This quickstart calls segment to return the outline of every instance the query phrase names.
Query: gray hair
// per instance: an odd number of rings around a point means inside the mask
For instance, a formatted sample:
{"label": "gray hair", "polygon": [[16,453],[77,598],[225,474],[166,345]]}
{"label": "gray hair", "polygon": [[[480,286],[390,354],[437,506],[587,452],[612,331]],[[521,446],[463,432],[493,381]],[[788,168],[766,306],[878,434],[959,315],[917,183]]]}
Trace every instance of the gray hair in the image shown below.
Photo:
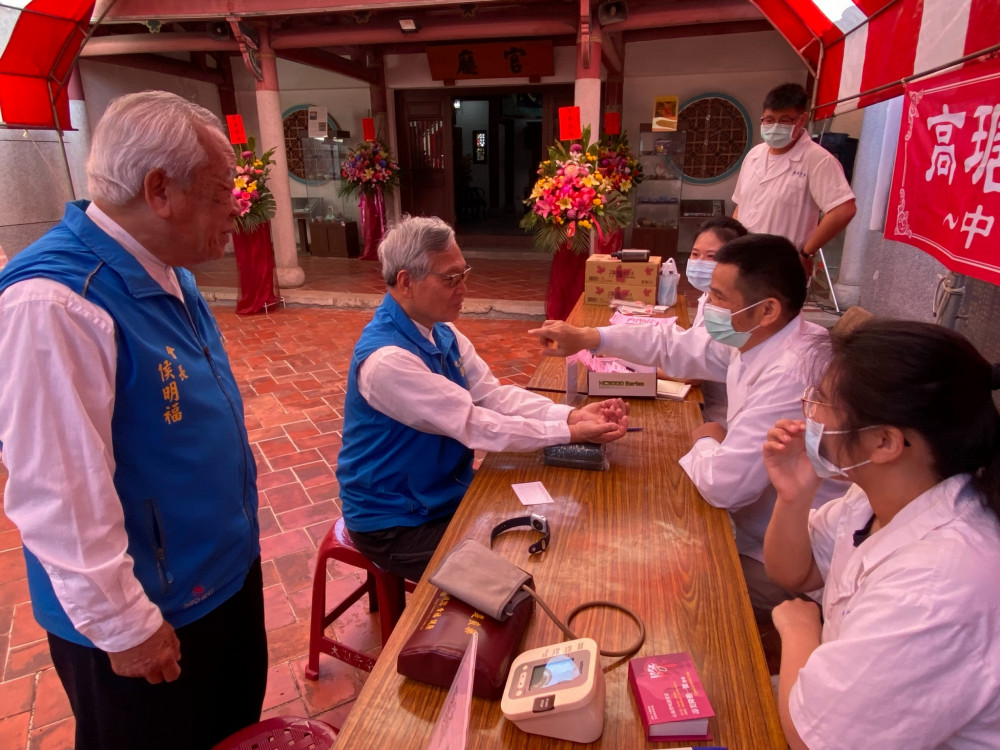
{"label": "gray hair", "polygon": [[453,228],[438,217],[429,217],[404,215],[401,220],[393,224],[383,238],[378,249],[378,256],[382,266],[383,276],[388,287],[395,286],[398,272],[406,269],[416,281],[430,273],[431,264],[430,255],[446,251],[455,237]]}
{"label": "gray hair", "polygon": [[112,101],[93,132],[90,156],[87,163],[88,187],[91,197],[113,206],[121,206],[142,193],[145,176],[152,170],[161,169],[167,177],[185,186],[189,185],[194,171],[205,162],[207,155],[201,139],[218,136],[229,146],[218,118],[210,111],[175,94],[163,91],[146,91],[118,97]]}

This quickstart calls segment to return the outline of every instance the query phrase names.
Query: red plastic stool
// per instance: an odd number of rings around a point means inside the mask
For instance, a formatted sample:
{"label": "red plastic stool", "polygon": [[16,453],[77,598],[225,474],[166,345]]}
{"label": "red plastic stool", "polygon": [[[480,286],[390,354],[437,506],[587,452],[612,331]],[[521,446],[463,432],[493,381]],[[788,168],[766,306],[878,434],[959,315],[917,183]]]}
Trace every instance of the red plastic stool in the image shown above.
{"label": "red plastic stool", "polygon": [[[344,613],[364,595],[368,594],[370,611],[380,613],[381,639],[384,646],[405,606],[405,590],[412,591],[414,585],[396,575],[383,570],[368,559],[353,545],[342,519],[338,518],[320,544],[314,576],[308,659],[305,674],[307,679],[318,680],[320,654],[327,654],[347,663],[370,672],[374,666],[375,659],[326,635],[325,629]],[[365,581],[328,612],[326,606],[326,582],[327,562],[330,558],[367,571]]]}
{"label": "red plastic stool", "polygon": [[314,719],[288,716],[267,719],[240,730],[214,746],[213,750],[270,750],[280,748],[284,750],[297,750],[302,749],[329,750],[334,747],[338,732],[327,723]]}

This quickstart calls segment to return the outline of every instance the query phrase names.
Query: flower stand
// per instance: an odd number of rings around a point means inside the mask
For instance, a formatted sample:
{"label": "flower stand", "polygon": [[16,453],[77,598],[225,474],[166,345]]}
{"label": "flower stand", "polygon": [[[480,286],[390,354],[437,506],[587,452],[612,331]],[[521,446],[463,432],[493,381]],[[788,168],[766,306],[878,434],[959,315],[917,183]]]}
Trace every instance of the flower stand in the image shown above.
{"label": "flower stand", "polygon": [[246,315],[267,312],[269,308],[277,305],[281,300],[276,292],[275,275],[275,263],[269,223],[264,223],[250,233],[237,232],[233,234],[233,241],[239,278],[239,296],[236,308],[237,314]]}
{"label": "flower stand", "polygon": [[553,256],[545,305],[546,318],[552,320],[566,320],[584,290],[585,280],[585,266],[588,255],[586,252],[574,253],[571,248],[571,242],[560,246]]}
{"label": "flower stand", "polygon": [[385,221],[386,217],[383,196],[381,187],[376,186],[373,193],[362,193],[359,201],[360,217],[360,226],[363,239],[363,247],[360,260],[378,260],[377,249],[385,231]]}

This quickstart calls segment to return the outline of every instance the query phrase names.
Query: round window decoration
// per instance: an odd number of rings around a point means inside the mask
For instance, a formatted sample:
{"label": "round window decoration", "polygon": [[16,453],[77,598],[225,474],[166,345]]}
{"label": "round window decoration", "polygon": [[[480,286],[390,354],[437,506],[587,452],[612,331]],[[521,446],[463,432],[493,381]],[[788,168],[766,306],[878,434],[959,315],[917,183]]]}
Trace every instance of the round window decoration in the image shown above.
{"label": "round window decoration", "polygon": [[730,96],[720,93],[706,93],[693,98],[682,104],[678,118],[678,130],[687,132],[683,174],[686,181],[695,184],[711,184],[722,180],[735,173],[751,144],[749,116],[741,104]]}
{"label": "round window decoration", "polygon": [[[312,186],[322,185],[332,180],[340,179],[339,170],[339,158],[335,158],[331,151],[331,144],[307,138],[309,105],[295,105],[282,114],[285,145],[289,176],[295,181]],[[328,132],[333,133],[340,129],[335,119],[328,115]],[[332,151],[336,152],[335,146]]]}

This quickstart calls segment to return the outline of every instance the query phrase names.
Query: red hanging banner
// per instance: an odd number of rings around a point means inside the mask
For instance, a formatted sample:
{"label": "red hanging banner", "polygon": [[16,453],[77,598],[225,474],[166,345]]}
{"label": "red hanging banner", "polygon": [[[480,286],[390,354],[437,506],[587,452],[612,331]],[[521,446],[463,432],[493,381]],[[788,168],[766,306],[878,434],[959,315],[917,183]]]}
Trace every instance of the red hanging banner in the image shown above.
{"label": "red hanging banner", "polygon": [[907,85],[885,232],[886,238],[910,244],[932,255],[950,270],[1000,285],[1000,61],[989,61]]}
{"label": "red hanging banner", "polygon": [[233,144],[242,144],[247,142],[243,121],[241,115],[226,115],[227,126],[229,131],[230,141]]}
{"label": "red hanging banner", "polygon": [[621,123],[621,112],[606,112],[604,116],[604,130],[606,135],[617,135],[620,133]]}
{"label": "red hanging banner", "polygon": [[559,108],[559,116],[560,140],[574,140],[582,138],[580,114],[580,107],[563,107]]}
{"label": "red hanging banner", "polygon": [[374,118],[362,118],[363,139],[367,141],[375,141],[376,139],[374,123]]}

